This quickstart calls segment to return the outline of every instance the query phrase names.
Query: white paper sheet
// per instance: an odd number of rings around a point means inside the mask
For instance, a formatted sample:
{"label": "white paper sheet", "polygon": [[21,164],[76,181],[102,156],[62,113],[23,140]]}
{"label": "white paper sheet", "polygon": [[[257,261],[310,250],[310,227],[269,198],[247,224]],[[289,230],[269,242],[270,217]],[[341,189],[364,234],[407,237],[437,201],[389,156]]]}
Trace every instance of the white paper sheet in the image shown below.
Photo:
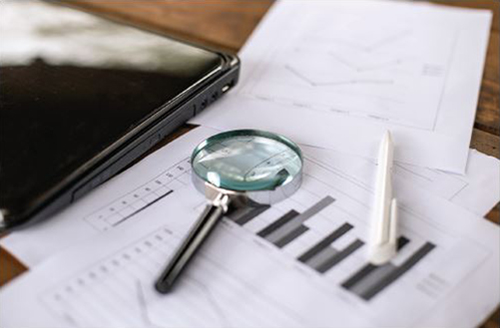
{"label": "white paper sheet", "polygon": [[[128,170],[103,185],[76,203],[49,219],[34,226],[13,233],[1,239],[0,244],[27,266],[32,267],[61,250],[119,226],[137,220],[137,212],[149,211],[161,202],[175,201],[177,192],[191,185],[189,158],[191,151],[198,143],[217,132],[209,128],[199,127],[159,150]],[[396,195],[402,190],[411,191],[415,187],[423,188],[431,195],[449,200],[483,217],[500,199],[500,165],[498,160],[475,151],[471,151],[469,168],[465,176],[458,175],[402,164],[396,166],[395,181],[395,191]],[[329,164],[332,168],[352,181],[371,191],[374,184],[375,166],[370,160],[315,148],[303,146],[303,150],[306,155]],[[174,220],[168,212],[165,212],[165,221]]]}
{"label": "white paper sheet", "polygon": [[463,173],[465,169],[489,34],[491,13],[484,10],[461,9],[418,3],[387,1],[281,1],[276,3],[260,24],[240,53],[243,65],[240,85],[227,98],[211,107],[203,114],[192,119],[193,123],[224,129],[253,127],[280,132],[301,143],[333,149],[362,156],[376,158],[377,146],[384,131],[390,128],[399,151],[395,153],[396,160],[416,165]]}
{"label": "white paper sheet", "polygon": [[[134,220],[55,256],[0,290],[0,327],[213,327],[217,326],[258,327],[313,327],[322,326],[345,327],[471,327],[481,322],[499,302],[500,288],[498,278],[499,273],[500,239],[498,227],[447,201],[416,188],[399,190],[401,245],[408,241],[389,265],[377,268],[367,267],[365,248],[372,195],[369,189],[335,168],[306,154],[303,187],[288,199],[269,208],[234,213],[223,221],[188,268],[171,294],[162,296],[153,291],[153,283],[182,236],[201,210],[205,200],[189,185],[135,215]],[[327,237],[329,242],[318,246]]]}
{"label": "white paper sheet", "polygon": [[[485,216],[500,199],[500,160],[484,154],[470,148],[467,167],[465,175],[455,174],[434,169],[425,168],[413,165],[400,163],[395,163],[394,186],[396,194],[399,189],[410,189],[414,186],[421,188],[434,195],[448,200],[480,216]],[[310,147],[303,147],[308,155],[330,163],[338,169],[348,174],[361,184],[372,190],[374,186],[376,161],[356,156],[347,155],[339,152]]]}

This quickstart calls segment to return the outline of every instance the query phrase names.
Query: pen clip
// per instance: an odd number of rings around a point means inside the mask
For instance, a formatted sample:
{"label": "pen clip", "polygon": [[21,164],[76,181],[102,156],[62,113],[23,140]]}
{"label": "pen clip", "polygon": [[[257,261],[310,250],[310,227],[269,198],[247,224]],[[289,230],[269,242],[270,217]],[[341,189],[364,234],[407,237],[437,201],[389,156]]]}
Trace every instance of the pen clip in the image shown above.
{"label": "pen clip", "polygon": [[391,202],[389,218],[390,220],[389,225],[389,238],[388,242],[390,246],[394,248],[394,256],[396,252],[397,229],[398,221],[398,217],[397,202],[396,198],[393,198]]}
{"label": "pen clip", "polygon": [[[388,220],[383,220],[380,224],[382,225],[379,231],[387,231],[387,234],[384,234],[378,236],[370,247],[369,252],[369,260],[372,264],[376,265],[380,265],[386,263],[396,255],[397,251],[397,232],[398,218],[397,201],[394,197],[391,201],[389,214],[388,216]],[[387,238],[382,238],[383,235],[387,235]]]}

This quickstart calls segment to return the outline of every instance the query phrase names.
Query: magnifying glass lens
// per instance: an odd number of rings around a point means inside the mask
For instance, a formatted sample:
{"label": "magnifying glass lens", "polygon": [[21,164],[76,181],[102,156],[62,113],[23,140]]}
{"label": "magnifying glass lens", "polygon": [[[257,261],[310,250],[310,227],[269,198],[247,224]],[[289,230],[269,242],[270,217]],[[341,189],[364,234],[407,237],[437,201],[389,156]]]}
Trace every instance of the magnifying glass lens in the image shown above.
{"label": "magnifying glass lens", "polygon": [[196,147],[192,155],[191,160],[194,181],[197,188],[208,196],[207,190],[216,190],[216,197],[209,200],[208,204],[166,267],[156,284],[156,289],[162,293],[168,292],[176,279],[196,251],[228,209],[233,197],[247,200],[255,204],[264,203],[268,204],[283,199],[294,193],[300,187],[302,171],[302,156],[299,147],[287,138],[267,132],[255,130],[237,130],[218,134],[209,138]]}
{"label": "magnifying glass lens", "polygon": [[193,170],[199,177],[217,187],[229,190],[240,191],[272,190],[288,182],[301,172],[302,162],[299,152],[277,136],[272,137],[256,135],[232,135],[232,133],[227,133],[220,138],[208,139],[193,156],[192,163]]}

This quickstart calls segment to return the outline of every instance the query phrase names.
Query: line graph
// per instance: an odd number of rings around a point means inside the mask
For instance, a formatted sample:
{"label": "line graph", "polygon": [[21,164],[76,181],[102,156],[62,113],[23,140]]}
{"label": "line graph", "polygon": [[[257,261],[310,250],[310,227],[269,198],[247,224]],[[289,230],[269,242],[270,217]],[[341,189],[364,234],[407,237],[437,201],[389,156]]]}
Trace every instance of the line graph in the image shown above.
{"label": "line graph", "polygon": [[[299,35],[290,36],[287,41],[276,42],[276,46],[262,55],[262,60],[252,72],[251,78],[241,91],[244,95],[262,100],[285,104],[336,115],[346,115],[424,130],[434,130],[441,98],[445,85],[450,56],[454,51],[456,31],[452,29],[441,29],[437,31],[425,26],[417,27],[394,21],[383,22],[375,16],[360,24],[358,17],[342,16],[339,22],[332,23],[326,15],[306,22]],[[440,41],[429,47],[426,43],[431,37]]]}
{"label": "line graph", "polygon": [[354,40],[340,37],[332,38],[332,41],[336,42],[340,44],[346,45],[355,49],[366,52],[372,52],[396,42],[412,34],[411,29],[406,29],[402,29],[394,32],[390,32],[380,38],[373,40],[366,40],[366,38],[364,43],[358,39]]}
{"label": "line graph", "polygon": [[375,63],[367,65],[361,65],[357,63],[351,61],[332,51],[327,53],[330,55],[340,63],[348,67],[357,72],[363,72],[381,69],[385,69],[391,67],[402,64],[405,60],[400,58],[393,59],[389,59],[384,62]]}
{"label": "line graph", "polygon": [[319,86],[330,86],[343,85],[366,84],[394,84],[394,80],[379,80],[371,79],[373,80],[365,79],[358,79],[338,81],[324,82],[317,82],[312,80],[302,73],[297,69],[289,65],[285,65],[285,69],[289,70],[293,74],[300,79],[301,79],[310,85],[314,87]]}
{"label": "line graph", "polygon": [[[273,299],[252,289],[250,284],[242,284],[238,278],[217,265],[217,263],[200,254],[196,262],[197,269],[186,273],[178,284],[175,295],[167,296],[157,293],[153,287],[153,282],[162,268],[165,261],[179,242],[179,237],[167,226],[162,226],[130,244],[105,257],[49,288],[39,295],[42,303],[48,310],[72,327],[123,327],[124,325],[134,327],[173,327],[184,326],[197,327],[232,326],[232,322],[245,322],[245,318],[250,318],[264,326],[273,326],[274,322],[289,323],[294,322],[294,314],[287,307],[278,305]],[[234,301],[239,299],[241,293],[253,296],[245,299],[245,306],[235,307]],[[224,288],[214,288],[208,284],[212,279],[224,281]],[[255,319],[255,313],[264,315]]]}

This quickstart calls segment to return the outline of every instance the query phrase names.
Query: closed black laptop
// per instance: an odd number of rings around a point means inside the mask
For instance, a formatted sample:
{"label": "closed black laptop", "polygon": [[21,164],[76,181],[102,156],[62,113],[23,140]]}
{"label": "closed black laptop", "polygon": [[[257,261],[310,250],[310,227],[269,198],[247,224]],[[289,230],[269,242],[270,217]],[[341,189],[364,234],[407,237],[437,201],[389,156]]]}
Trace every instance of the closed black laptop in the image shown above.
{"label": "closed black laptop", "polygon": [[0,19],[0,231],[48,217],[62,207],[72,202],[111,177],[188,119],[195,115],[237,83],[240,62],[235,56],[211,51],[90,15],[73,9],[36,1],[12,1],[2,1]]}

